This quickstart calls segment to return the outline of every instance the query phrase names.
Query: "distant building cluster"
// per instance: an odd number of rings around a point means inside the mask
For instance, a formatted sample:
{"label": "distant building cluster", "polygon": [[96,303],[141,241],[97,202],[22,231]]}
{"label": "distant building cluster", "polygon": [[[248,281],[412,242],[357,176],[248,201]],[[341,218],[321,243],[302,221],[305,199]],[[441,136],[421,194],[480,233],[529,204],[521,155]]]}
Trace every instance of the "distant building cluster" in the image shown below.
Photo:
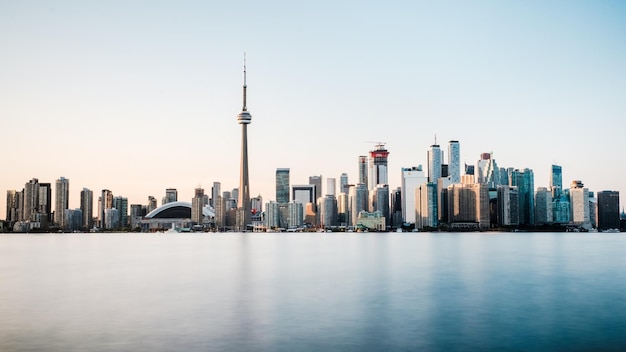
{"label": "distant building cluster", "polygon": [[238,188],[222,192],[220,183],[215,181],[209,195],[200,187],[196,188],[191,203],[178,200],[178,191],[173,188],[167,188],[159,208],[155,197],[149,196],[146,205],[128,203],[128,199],[105,189],[100,192],[94,210],[94,192],[84,187],[80,195],[80,208],[69,209],[69,180],[61,176],[55,183],[54,211],[52,207],[52,188],[50,183],[41,183],[35,178],[25,183],[23,190],[7,190],[6,220],[1,230],[19,232],[42,231],[151,231],[167,230],[188,231],[300,231],[312,229],[326,231],[450,230],[523,229],[554,229],[615,231],[622,228],[621,221],[625,216],[619,213],[619,193],[614,191],[590,192],[580,180],[572,181],[568,189],[563,186],[561,166],[552,165],[549,187],[535,187],[533,170],[498,167],[492,153],[483,153],[475,164],[461,167],[460,143],[455,140],[449,141],[447,163],[440,145],[436,141],[427,151],[427,174],[421,165],[402,168],[401,188],[390,189],[388,175],[388,151],[384,142],[377,142],[368,155],[358,156],[358,176],[355,183],[350,183],[346,172],[340,176],[338,186],[336,178],[327,178],[324,190],[322,175],[309,176],[308,183],[291,185],[289,168],[276,169],[275,201],[266,202],[264,212],[262,196],[251,198],[249,186],[247,142],[247,128],[253,118],[247,108],[246,66],[244,57],[243,108],[236,118],[242,129],[240,182]]}

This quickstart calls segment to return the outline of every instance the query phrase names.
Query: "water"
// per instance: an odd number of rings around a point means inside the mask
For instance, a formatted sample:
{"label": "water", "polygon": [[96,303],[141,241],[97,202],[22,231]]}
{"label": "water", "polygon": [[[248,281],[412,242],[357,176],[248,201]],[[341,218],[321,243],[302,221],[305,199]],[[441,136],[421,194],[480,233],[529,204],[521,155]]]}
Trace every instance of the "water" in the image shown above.
{"label": "water", "polygon": [[626,342],[626,236],[620,234],[524,233],[496,234],[463,233],[423,234],[160,234],[0,235],[0,351],[456,351],[479,350],[625,350]]}

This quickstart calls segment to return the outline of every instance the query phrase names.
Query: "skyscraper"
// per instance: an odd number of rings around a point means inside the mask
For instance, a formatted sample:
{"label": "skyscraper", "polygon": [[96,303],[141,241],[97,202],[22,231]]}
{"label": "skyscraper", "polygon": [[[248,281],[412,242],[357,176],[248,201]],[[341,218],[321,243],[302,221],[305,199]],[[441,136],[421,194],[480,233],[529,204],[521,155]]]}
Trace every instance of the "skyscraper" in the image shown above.
{"label": "skyscraper", "polygon": [[178,194],[177,189],[173,188],[168,188],[167,187],[165,196],[162,200],[162,205],[169,203],[178,201]]}
{"label": "skyscraper", "polygon": [[106,214],[107,210],[113,208],[113,195],[111,191],[107,189],[101,191],[101,196],[99,202],[99,222],[100,228],[105,228],[106,224]]}
{"label": "skyscraper", "polygon": [[285,204],[289,203],[290,189],[290,168],[276,168],[276,190],[275,188],[276,195],[276,202],[280,204]]}
{"label": "skyscraper", "polygon": [[424,173],[421,165],[415,167],[403,168],[401,169],[402,175],[401,195],[402,199],[402,206],[401,208],[403,221],[409,223],[415,223],[416,221],[415,211],[416,207],[415,194],[415,190],[421,185],[427,182],[428,180]]}
{"label": "skyscraper", "polygon": [[428,181],[430,182],[437,183],[437,181],[441,176],[442,154],[439,144],[432,144],[427,154],[428,162]]}
{"label": "skyscraper", "polygon": [[23,206],[22,217],[20,220],[28,221],[32,219],[32,215],[38,212],[39,198],[39,184],[38,179],[34,178],[27,183],[26,182],[23,193]]}
{"label": "skyscraper", "polygon": [[236,230],[241,231],[245,231],[250,221],[251,214],[250,195],[249,183],[248,166],[247,128],[247,125],[251,123],[251,115],[247,110],[247,101],[246,63],[244,54],[243,81],[244,79],[243,90],[243,105],[242,110],[238,115],[238,123],[242,125],[241,163],[240,166],[240,178],[238,200],[238,204],[236,224]]}
{"label": "skyscraper", "polygon": [[597,214],[598,222],[597,226],[599,230],[620,229],[619,199],[619,192],[615,191],[602,191],[598,192],[597,203]]}
{"label": "skyscraper", "polygon": [[81,192],[80,199],[80,208],[82,212],[82,227],[85,229],[91,229],[93,226],[93,192],[87,188],[83,188]]}
{"label": "skyscraper", "polygon": [[389,152],[385,148],[385,143],[379,143],[375,145],[375,149],[369,152],[369,179],[368,190],[374,190],[378,184],[382,185],[388,184],[388,158]]}
{"label": "skyscraper", "polygon": [[358,183],[361,183],[367,185],[368,183],[368,171],[367,156],[359,156],[358,159],[358,166],[359,176]]}
{"label": "skyscraper", "polygon": [[454,183],[461,183],[461,176],[460,153],[460,146],[459,142],[455,140],[451,140],[449,143],[448,155],[449,153],[448,162],[448,174],[453,184]]}
{"label": "skyscraper", "polygon": [[203,225],[203,219],[204,197],[204,189],[200,187],[197,187],[194,192],[194,197],[192,198],[191,221],[198,225]]}
{"label": "skyscraper", "polygon": [[552,193],[552,198],[554,199],[558,199],[561,197],[562,187],[562,167],[558,165],[552,165],[552,170],[550,176],[550,185]]}
{"label": "skyscraper", "polygon": [[339,193],[348,193],[348,185],[349,183],[348,178],[348,174],[346,173],[342,173],[340,177],[340,180]]}
{"label": "skyscraper", "polygon": [[336,179],[334,178],[327,178],[327,184],[326,191],[326,195],[331,195],[336,196]]}
{"label": "skyscraper", "polygon": [[574,224],[589,228],[590,223],[589,194],[588,188],[585,188],[583,182],[579,180],[575,180],[571,182],[570,193],[570,200],[571,210],[572,214],[571,219]]}
{"label": "skyscraper", "polygon": [[518,190],[519,210],[519,225],[534,225],[535,221],[534,216],[535,216],[534,195],[534,175],[532,170],[526,168],[523,170],[515,169],[510,172],[510,186],[517,186]]}
{"label": "skyscraper", "polygon": [[55,191],[55,210],[54,221],[58,226],[65,227],[64,221],[65,217],[65,210],[69,209],[69,180],[61,176],[55,183],[56,188]]}
{"label": "skyscraper", "polygon": [[315,185],[315,193],[313,201],[312,201],[314,205],[318,203],[317,202],[318,198],[322,197],[322,177],[321,175],[319,176],[310,176],[309,179],[309,184],[314,185]]}

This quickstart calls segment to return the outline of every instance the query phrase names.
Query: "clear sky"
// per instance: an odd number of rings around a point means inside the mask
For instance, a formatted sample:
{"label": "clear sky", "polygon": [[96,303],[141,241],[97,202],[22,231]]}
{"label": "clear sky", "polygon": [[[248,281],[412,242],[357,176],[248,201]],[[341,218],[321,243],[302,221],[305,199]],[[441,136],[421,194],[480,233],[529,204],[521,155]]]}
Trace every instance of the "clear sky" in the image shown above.
{"label": "clear sky", "polygon": [[492,152],[500,167],[531,168],[535,174],[535,187],[548,186],[550,164],[562,165],[564,185],[578,178],[592,191],[617,190],[626,198],[626,165],[621,157],[626,145],[626,2],[622,1],[194,1],[0,1],[0,120],[2,163],[0,181],[0,218],[5,218],[6,190],[21,190],[30,178],[52,183],[61,176],[70,179],[70,208],[79,208],[79,192],[84,186],[98,194],[104,187],[134,203],[146,204],[149,195],[161,200],[167,187],[178,188],[180,200],[190,201],[195,187],[201,185],[208,194],[214,181],[221,182],[223,191],[238,187],[241,127],[235,118],[241,109],[242,63],[246,51],[248,71],[248,107],[252,117],[249,133],[251,195],[261,194],[266,202],[275,199],[275,168],[291,168],[291,184],[306,184],[310,175],[338,178],[343,171],[356,181],[358,155],[366,155],[376,141],[385,142],[389,151],[390,188],[400,187],[400,168],[426,164],[426,153],[435,136],[446,152],[448,139],[460,140],[462,162],[474,164],[482,152]]}

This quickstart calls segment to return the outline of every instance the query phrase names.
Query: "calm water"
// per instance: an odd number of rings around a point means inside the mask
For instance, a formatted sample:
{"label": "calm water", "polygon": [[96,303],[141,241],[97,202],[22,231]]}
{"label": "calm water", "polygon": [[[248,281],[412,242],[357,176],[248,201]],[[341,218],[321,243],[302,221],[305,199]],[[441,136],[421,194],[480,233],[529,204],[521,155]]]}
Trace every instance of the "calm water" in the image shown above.
{"label": "calm water", "polygon": [[492,350],[626,350],[626,235],[616,234],[372,234],[161,234],[0,235],[0,351],[441,351]]}

